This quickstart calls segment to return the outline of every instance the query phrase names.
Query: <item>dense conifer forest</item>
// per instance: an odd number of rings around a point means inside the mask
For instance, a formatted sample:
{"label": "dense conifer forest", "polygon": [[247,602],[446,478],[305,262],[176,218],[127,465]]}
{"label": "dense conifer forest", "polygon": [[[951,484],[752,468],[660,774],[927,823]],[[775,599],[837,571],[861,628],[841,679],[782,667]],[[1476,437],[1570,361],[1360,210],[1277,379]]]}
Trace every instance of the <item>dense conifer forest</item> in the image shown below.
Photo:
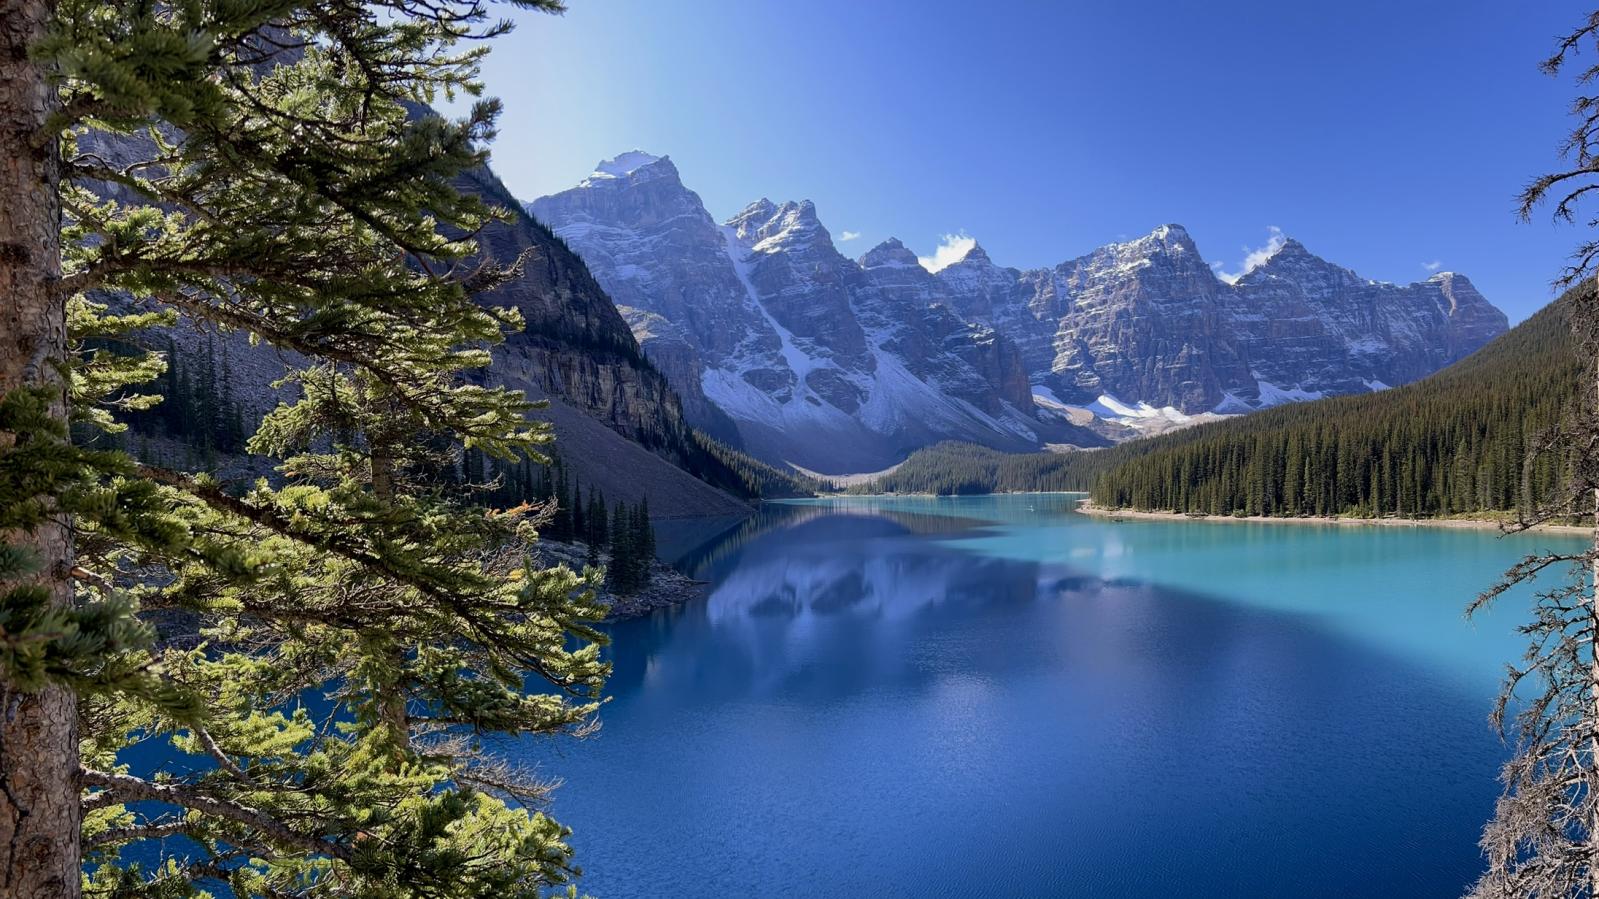
{"label": "dense conifer forest", "polygon": [[892,471],[868,482],[850,487],[847,492],[860,494],[885,493],[914,493],[944,495],[966,495],[1002,492],[1033,492],[1087,490],[1106,463],[1112,464],[1123,455],[1108,456],[1109,451],[1011,454],[968,443],[944,442],[915,452]]}
{"label": "dense conifer forest", "polygon": [[1117,454],[1136,454],[1100,475],[1092,487],[1094,501],[1102,506],[1224,515],[1431,517],[1516,510],[1548,497],[1569,462],[1555,454],[1529,454],[1547,432],[1577,409],[1584,372],[1566,316],[1567,302],[1559,300],[1469,358],[1427,379],[1393,390],[1282,407],[1117,448]]}
{"label": "dense conifer forest", "polygon": [[685,468],[692,474],[741,497],[767,499],[809,496],[823,490],[822,484],[804,475],[782,470],[752,457],[717,440],[698,430],[692,430],[690,436],[696,452]]}

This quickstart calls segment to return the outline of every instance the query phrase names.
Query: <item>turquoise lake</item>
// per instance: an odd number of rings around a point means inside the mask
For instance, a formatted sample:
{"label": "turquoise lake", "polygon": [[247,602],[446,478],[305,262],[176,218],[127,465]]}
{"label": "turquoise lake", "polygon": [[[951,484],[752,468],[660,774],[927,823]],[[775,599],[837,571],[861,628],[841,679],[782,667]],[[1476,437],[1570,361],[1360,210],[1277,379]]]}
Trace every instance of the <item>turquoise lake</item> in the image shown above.
{"label": "turquoise lake", "polygon": [[597,896],[1170,897],[1457,897],[1481,869],[1476,839],[1499,791],[1495,773],[1507,750],[1486,720],[1504,663],[1519,656],[1524,599],[1468,624],[1464,604],[1526,552],[1577,545],[1579,538],[1446,529],[1186,522],[1111,522],[1074,513],[1075,498],[1059,494],[961,498],[858,498],[765,504],[755,518],[685,555],[678,564],[710,585],[706,599],[611,628],[615,671],[600,733],[584,741],[529,741],[513,751],[562,784],[551,811],[572,828],[587,891]]}

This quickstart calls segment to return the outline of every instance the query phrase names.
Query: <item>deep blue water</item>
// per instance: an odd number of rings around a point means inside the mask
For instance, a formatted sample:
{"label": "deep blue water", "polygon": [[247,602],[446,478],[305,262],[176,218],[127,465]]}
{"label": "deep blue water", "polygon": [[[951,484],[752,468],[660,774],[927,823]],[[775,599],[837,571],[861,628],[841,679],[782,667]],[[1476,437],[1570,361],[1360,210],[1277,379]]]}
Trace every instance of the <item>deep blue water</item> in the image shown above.
{"label": "deep blue water", "polygon": [[1102,521],[1075,514],[1064,495],[947,499],[858,499],[767,505],[756,519],[684,559],[686,569],[712,584],[708,599],[613,628],[615,672],[600,734],[582,742],[528,742],[519,753],[561,780],[552,813],[573,828],[588,891],[602,897],[684,896],[1127,897],[1456,897],[1480,871],[1476,838],[1497,794],[1496,772],[1505,750],[1486,721],[1503,662],[1518,654],[1516,602],[1474,625],[1462,620],[1463,604],[1522,553],[1575,539],[1438,529]]}

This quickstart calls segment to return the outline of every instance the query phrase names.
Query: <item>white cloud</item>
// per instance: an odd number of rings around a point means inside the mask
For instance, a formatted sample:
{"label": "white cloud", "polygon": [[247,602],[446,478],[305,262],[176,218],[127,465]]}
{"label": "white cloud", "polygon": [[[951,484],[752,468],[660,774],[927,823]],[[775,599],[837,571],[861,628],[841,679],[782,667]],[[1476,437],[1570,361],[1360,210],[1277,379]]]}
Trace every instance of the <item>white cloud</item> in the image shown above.
{"label": "white cloud", "polygon": [[1231,273],[1227,272],[1223,263],[1213,262],[1212,267],[1220,279],[1229,284],[1235,283],[1243,275],[1263,264],[1282,247],[1286,239],[1282,231],[1277,225],[1268,226],[1268,241],[1260,247],[1252,248],[1247,246],[1241,247],[1245,254],[1238,271]]}
{"label": "white cloud", "polygon": [[841,242],[850,241],[857,239],[861,236],[861,232],[847,230],[843,230],[840,234],[839,239]]}
{"label": "white cloud", "polygon": [[1434,261],[1422,263],[1422,267],[1429,272],[1437,272],[1442,266],[1441,260],[1434,260]]}
{"label": "white cloud", "polygon": [[918,262],[927,270],[934,273],[959,261],[976,245],[976,240],[963,231],[953,234],[947,233],[942,236],[941,242],[932,255],[928,257],[918,257]]}

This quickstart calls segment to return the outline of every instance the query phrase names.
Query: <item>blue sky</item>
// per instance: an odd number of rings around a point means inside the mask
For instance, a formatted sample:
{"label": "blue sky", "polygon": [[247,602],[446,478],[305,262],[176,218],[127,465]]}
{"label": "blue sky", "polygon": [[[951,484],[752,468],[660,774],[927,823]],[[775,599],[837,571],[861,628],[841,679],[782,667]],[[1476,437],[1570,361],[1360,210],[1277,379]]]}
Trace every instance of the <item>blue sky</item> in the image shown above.
{"label": "blue sky", "polygon": [[1577,227],[1516,221],[1514,196],[1527,179],[1556,165],[1572,84],[1537,71],[1557,37],[1587,13],[1584,3],[1473,0],[1318,3],[1252,2],[890,2],[886,0],[570,0],[565,16],[518,15],[519,29],[498,43],[483,72],[490,91],[507,104],[493,164],[514,193],[526,200],[573,185],[601,159],[635,147],[669,156],[719,220],[759,197],[813,200],[836,241],[852,257],[891,235],[929,256],[946,234],[970,234],[1002,265],[1046,266],[1169,222],[1186,224],[1205,256],[1233,272],[1279,228],[1321,255],[1373,278],[1408,283],[1437,269],[1463,272],[1516,321],[1550,299],[1550,282],[1581,234]]}

